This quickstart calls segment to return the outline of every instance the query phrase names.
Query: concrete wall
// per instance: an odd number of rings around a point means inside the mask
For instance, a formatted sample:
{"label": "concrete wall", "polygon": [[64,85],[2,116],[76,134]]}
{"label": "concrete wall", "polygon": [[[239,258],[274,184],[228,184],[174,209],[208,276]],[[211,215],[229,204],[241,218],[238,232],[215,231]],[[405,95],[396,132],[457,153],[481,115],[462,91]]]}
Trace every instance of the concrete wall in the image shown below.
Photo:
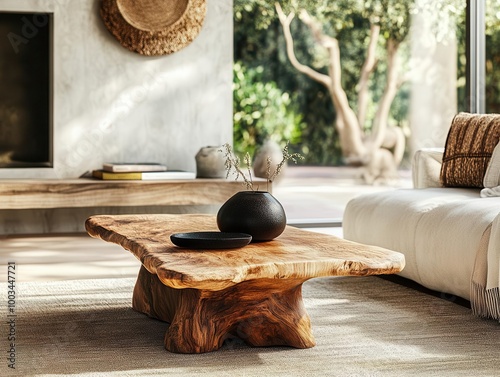
{"label": "concrete wall", "polygon": [[0,169],[0,178],[75,178],[89,170],[100,168],[104,161],[158,161],[173,169],[195,170],[194,156],[201,147],[208,145],[219,145],[232,140],[232,97],[233,19],[232,0],[207,0],[207,14],[200,34],[189,46],[173,54],[157,57],[146,57],[129,51],[121,46],[104,26],[99,14],[99,0],[1,0],[0,11],[29,11],[52,12],[54,16],[54,167],[31,169]]}
{"label": "concrete wall", "polygon": [[[195,170],[195,155],[200,148],[207,145],[218,145],[232,141],[232,71],[233,49],[233,15],[232,0],[207,0],[207,14],[200,34],[191,44],[174,54],[157,57],[146,57],[129,51],[121,46],[103,25],[99,13],[99,0],[1,0],[0,11],[29,11],[54,12],[54,167],[34,169],[0,169],[0,185],[2,178],[76,178],[87,171],[100,168],[104,161],[158,161],[173,169]],[[163,213],[214,212],[218,209],[212,206],[184,207],[106,208],[0,211],[0,234],[52,233],[57,232],[84,232],[84,221],[89,215],[101,213]]]}

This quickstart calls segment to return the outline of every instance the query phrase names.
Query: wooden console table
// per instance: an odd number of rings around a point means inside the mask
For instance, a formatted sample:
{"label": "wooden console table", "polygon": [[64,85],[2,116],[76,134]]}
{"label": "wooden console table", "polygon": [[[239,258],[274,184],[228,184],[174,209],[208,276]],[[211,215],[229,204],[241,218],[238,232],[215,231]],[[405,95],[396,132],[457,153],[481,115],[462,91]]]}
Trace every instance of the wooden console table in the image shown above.
{"label": "wooden console table", "polygon": [[221,179],[170,180],[146,181],[105,181],[81,178],[68,180],[48,179],[0,179],[0,210],[13,209],[41,209],[64,208],[107,207],[178,205],[206,205],[221,204],[234,194],[245,188],[240,181]]}

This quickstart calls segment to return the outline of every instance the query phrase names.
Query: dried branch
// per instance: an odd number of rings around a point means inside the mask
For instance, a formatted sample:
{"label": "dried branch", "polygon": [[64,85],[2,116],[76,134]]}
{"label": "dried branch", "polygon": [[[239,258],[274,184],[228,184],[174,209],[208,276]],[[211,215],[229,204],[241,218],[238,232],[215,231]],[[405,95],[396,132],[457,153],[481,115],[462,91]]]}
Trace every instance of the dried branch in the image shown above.
{"label": "dried branch", "polygon": [[290,160],[291,161],[295,163],[297,163],[299,158],[300,159],[304,159],[304,158],[301,154],[297,153],[290,154],[288,149],[289,145],[288,141],[282,151],[282,156],[283,156],[281,161],[276,167],[275,171],[271,174],[270,173],[271,159],[269,156],[267,160],[268,166],[268,174],[267,178],[268,182],[273,182],[276,177],[280,174],[286,162]]}
{"label": "dried branch", "polygon": [[[248,172],[248,178],[243,172],[240,167],[240,161],[239,157],[235,156],[232,151],[232,148],[228,142],[223,145],[224,149],[218,150],[224,153],[225,161],[225,167],[227,171],[226,178],[228,178],[232,170],[236,181],[241,176],[248,190],[255,191],[253,183],[251,168],[251,158],[249,153],[247,152],[244,157],[244,161]],[[283,157],[280,163],[277,165],[275,170],[271,174],[271,167],[272,161],[270,157],[267,157],[267,191],[269,188],[269,183],[273,182],[276,177],[281,173],[283,167],[289,159],[295,163],[300,159],[305,159],[301,154],[297,153],[289,154],[288,147],[289,143],[287,142],[282,152]]]}
{"label": "dried branch", "polygon": [[[244,159],[247,169],[248,175],[248,179],[251,183],[252,188],[253,190],[253,181],[251,169],[251,158],[249,153],[247,151],[244,157]],[[248,183],[247,186],[248,188]]]}
{"label": "dried branch", "polygon": [[[252,177],[247,178],[243,172],[240,167],[240,160],[238,156],[234,156],[231,145],[228,143],[223,144],[224,149],[218,150],[224,153],[225,161],[226,175],[226,179],[228,178],[232,170],[235,177],[235,181],[242,177],[244,184],[248,190],[254,191]],[[245,162],[249,171],[250,173],[249,162],[250,157],[248,153],[245,156]]]}

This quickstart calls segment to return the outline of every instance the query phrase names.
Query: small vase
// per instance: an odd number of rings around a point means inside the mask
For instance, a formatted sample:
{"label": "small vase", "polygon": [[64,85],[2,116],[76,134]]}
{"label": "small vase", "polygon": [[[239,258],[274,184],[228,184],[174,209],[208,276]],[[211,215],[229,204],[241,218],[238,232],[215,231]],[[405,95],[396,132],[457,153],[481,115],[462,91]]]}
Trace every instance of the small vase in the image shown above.
{"label": "small vase", "polygon": [[222,232],[233,232],[246,233],[252,235],[252,242],[270,241],[280,235],[284,230],[286,226],[286,217],[284,209],[278,200],[268,192],[262,191],[242,191],[237,193],[227,200],[218,211],[217,218],[217,225]]}
{"label": "small vase", "polygon": [[197,178],[222,178],[226,177],[225,160],[223,155],[220,151],[222,147],[220,146],[207,146],[200,149],[196,155],[195,158],[197,170]]}

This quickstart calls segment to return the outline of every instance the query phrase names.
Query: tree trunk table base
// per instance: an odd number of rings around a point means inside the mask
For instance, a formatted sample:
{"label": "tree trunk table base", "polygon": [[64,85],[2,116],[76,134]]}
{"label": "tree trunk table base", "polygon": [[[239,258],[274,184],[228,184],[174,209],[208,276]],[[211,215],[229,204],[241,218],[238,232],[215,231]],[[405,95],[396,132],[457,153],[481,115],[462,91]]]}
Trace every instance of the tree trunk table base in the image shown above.
{"label": "tree trunk table base", "polygon": [[245,281],[220,291],[213,291],[193,289],[174,289],[163,284],[156,275],[150,273],[142,266],[134,289],[132,305],[134,309],[151,317],[171,323],[164,337],[165,348],[171,352],[182,353],[202,353],[219,349],[227,338],[235,336],[252,346],[291,346],[297,348],[309,348],[315,345],[309,317],[303,304],[301,292],[303,280],[278,280],[266,279]]}
{"label": "tree trunk table base", "polygon": [[236,336],[252,346],[289,346],[299,348],[308,348],[315,346],[310,320],[302,300],[302,284],[309,279],[324,276],[361,276],[398,273],[404,266],[404,258],[402,254],[377,247],[359,244],[332,236],[289,227],[276,239],[268,242],[252,243],[240,249],[198,250],[177,247],[171,243],[169,236],[173,233],[192,231],[217,231],[215,215],[140,215],[92,216],[86,222],[86,229],[91,236],[115,243],[132,252],[142,264],[134,290],[132,305],[134,309],[151,317],[171,323],[164,337],[165,349],[178,353],[200,353],[218,350],[226,339]]}

